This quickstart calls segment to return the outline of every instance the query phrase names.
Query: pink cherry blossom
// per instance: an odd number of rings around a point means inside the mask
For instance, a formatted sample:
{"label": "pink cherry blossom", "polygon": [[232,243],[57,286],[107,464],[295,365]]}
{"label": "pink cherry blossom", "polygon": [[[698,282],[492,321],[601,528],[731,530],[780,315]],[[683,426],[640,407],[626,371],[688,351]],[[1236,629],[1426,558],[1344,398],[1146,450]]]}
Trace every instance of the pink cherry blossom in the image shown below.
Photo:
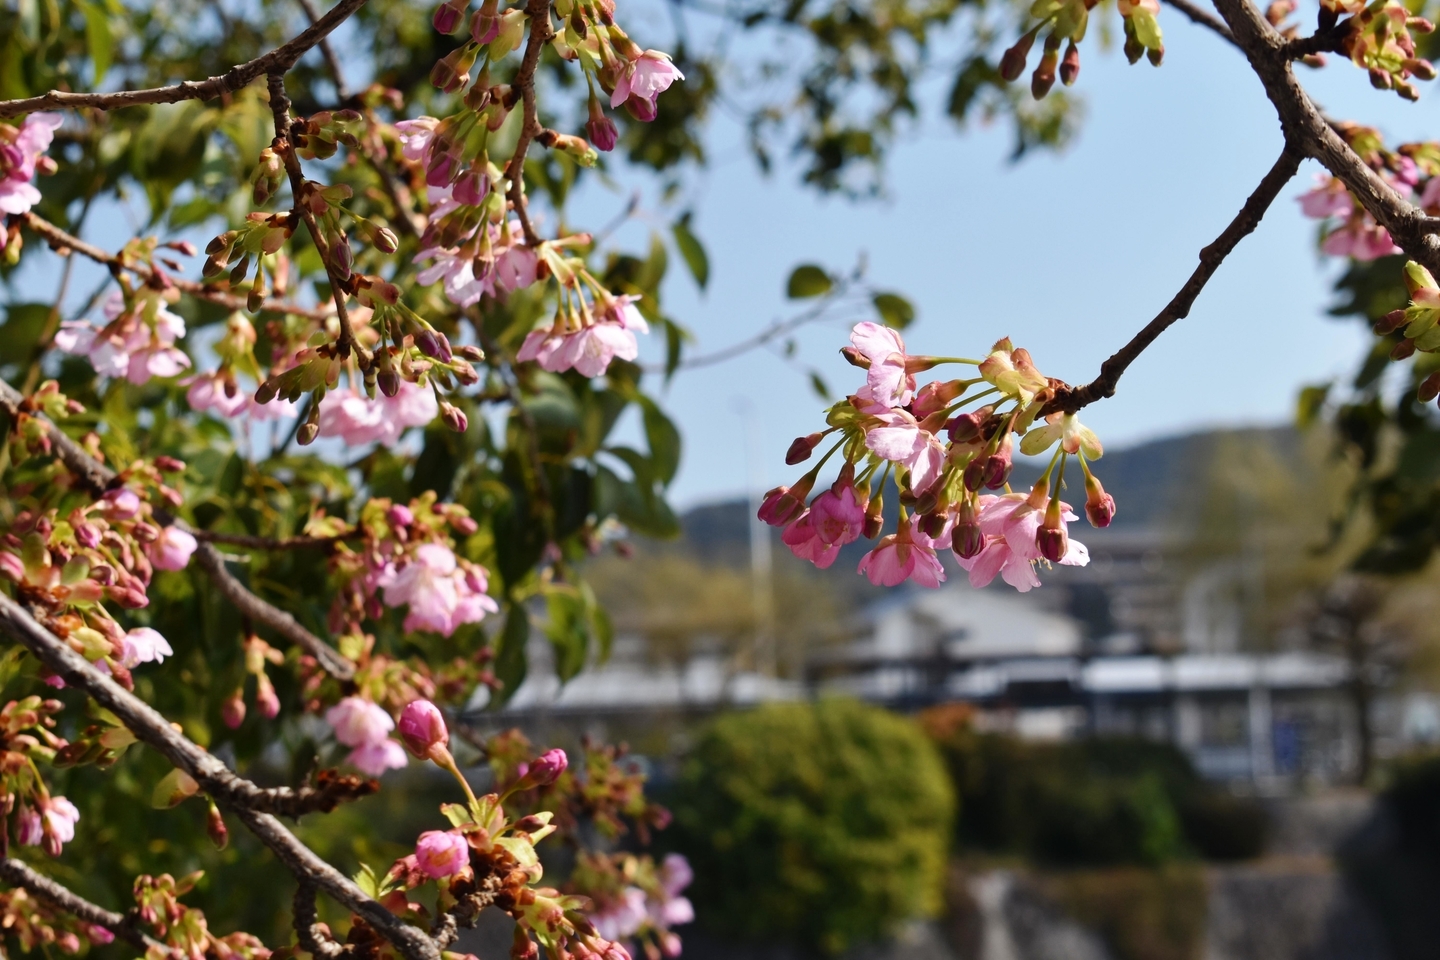
{"label": "pink cherry blossom", "polygon": [[429,387],[402,380],[395,396],[390,398],[379,392],[373,400],[351,390],[332,393],[322,405],[319,424],[319,437],[338,437],[353,447],[373,442],[388,446],[397,442],[408,427],[428,425],[439,413],[438,401]]}
{"label": "pink cherry blossom", "polygon": [[457,832],[432,830],[422,833],[418,839],[415,854],[416,861],[421,871],[431,878],[440,878],[454,875],[469,864],[469,846],[464,837]]}
{"label": "pink cherry blossom", "polygon": [[553,327],[537,329],[528,334],[517,354],[518,361],[537,361],[542,369],[558,373],[572,368],[588,378],[604,374],[613,359],[634,360],[638,355],[638,342],[634,332],[648,333],[648,326],[635,305],[635,298],[623,295],[614,298],[610,309],[595,316],[594,322],[573,330],[557,330]]}
{"label": "pink cherry blossom", "polygon": [[539,756],[529,766],[527,775],[530,780],[537,785],[544,786],[554,783],[568,767],[568,758],[564,750],[559,748],[552,748]]}
{"label": "pink cherry blossom", "polygon": [[677,80],[684,80],[683,74],[676,68],[668,55],[657,50],[646,50],[637,58],[623,65],[611,96],[611,107],[616,108],[632,98],[648,103],[652,110],[657,108],[656,101],[660,93],[667,89]]}
{"label": "pink cherry blossom", "polygon": [[695,915],[692,903],[680,893],[693,881],[693,872],[685,856],[672,852],[664,858],[659,870],[659,887],[658,896],[652,896],[647,903],[647,909],[653,922],[664,929],[692,922]]}
{"label": "pink cherry blossom", "polygon": [[348,696],[325,712],[325,719],[334,731],[336,740],[343,745],[357,748],[367,744],[386,740],[390,731],[394,728],[394,722],[388,713],[377,704],[357,696]]}
{"label": "pink cherry blossom", "polygon": [[405,565],[385,574],[380,580],[385,604],[392,607],[408,605],[409,610],[403,624],[405,631],[424,630],[450,636],[459,625],[480,621],[488,613],[498,612],[498,604],[487,594],[488,584],[484,568],[469,563],[462,569],[453,552],[441,543],[426,543],[419,546]]}
{"label": "pink cherry blossom", "polygon": [[[961,567],[968,572],[971,585],[980,588],[988,585],[998,575],[1022,593],[1041,585],[1034,565],[1042,557],[1035,536],[1043,520],[1048,499],[1037,508],[1024,494],[1010,494],[1003,496],[981,496],[979,525],[986,536],[985,548],[972,558],[957,557]],[[1062,565],[1083,566],[1089,563],[1088,549],[1081,543],[1069,538],[1065,556],[1059,561]],[[1061,524],[1078,519],[1069,506],[1061,503]]]}
{"label": "pink cherry blossom", "polygon": [[422,116],[414,119],[397,122],[394,126],[401,144],[402,154],[409,161],[420,163],[425,162],[436,131],[440,122],[437,118]]}
{"label": "pink cherry blossom", "polygon": [[44,847],[51,856],[58,856],[64,843],[72,842],[75,834],[75,825],[80,818],[80,813],[73,803],[63,796],[57,796],[41,802],[41,812],[44,828]]}
{"label": "pink cherry blossom", "polygon": [[863,528],[865,505],[859,501],[853,483],[841,485],[838,491],[833,487],[817,496],[810,506],[810,521],[816,532],[817,537],[825,544],[848,544],[859,538]]}
{"label": "pink cherry blossom", "polygon": [[1348,218],[1355,207],[1348,191],[1338,179],[1319,174],[1316,187],[1297,198],[1304,216],[1316,219],[1325,219],[1331,217]]}
{"label": "pink cherry blossom", "polygon": [[351,751],[346,758],[346,762],[368,776],[375,777],[381,776],[386,770],[404,768],[408,763],[407,755],[401,744],[389,739],[383,739],[362,744]]}
{"label": "pink cherry blossom", "polygon": [[1344,225],[1327,235],[1321,246],[1323,252],[1333,256],[1348,256],[1360,261],[1367,261],[1402,252],[1385,228],[1377,224],[1366,214],[1351,219]]}
{"label": "pink cherry blossom", "polygon": [[173,650],[164,636],[152,628],[143,627],[133,629],[127,632],[122,642],[124,650],[121,659],[121,665],[128,669],[132,669],[141,664],[152,662],[163,662],[165,657],[173,655]]}
{"label": "pink cherry blossom", "polygon": [[427,700],[420,699],[410,702],[402,711],[398,725],[398,731],[402,740],[413,754],[422,758],[430,755],[434,747],[445,747],[449,741],[448,731],[442,714],[434,704]]}
{"label": "pink cherry blossom", "polygon": [[908,520],[903,520],[896,534],[884,537],[875,548],[865,555],[860,562],[858,572],[866,574],[871,583],[878,586],[895,586],[910,578],[922,586],[934,588],[946,579],[943,567],[935,552],[932,541],[914,529]]}
{"label": "pink cherry blossom", "polygon": [[55,346],[65,352],[87,356],[97,373],[110,378],[125,378],[138,386],[154,377],[175,377],[190,366],[189,357],[172,344],[186,333],[184,320],[155,299],[140,299],[127,311],[122,293],[116,289],[107,299],[103,308],[108,323],[98,328],[87,321],[63,322],[54,339]]}
{"label": "pink cherry blossom", "polygon": [[1428,210],[1435,207],[1440,206],[1440,175],[1428,180],[1421,194],[1418,205]]}
{"label": "pink cherry blossom", "polygon": [[[28,212],[41,198],[40,191],[32,184],[41,157],[51,144],[54,130],[64,121],[59,113],[33,113],[17,128],[0,123],[0,213],[19,215]],[[0,231],[0,250],[5,246],[5,239]]]}
{"label": "pink cherry blossom", "polygon": [[173,526],[168,526],[161,529],[159,539],[145,545],[147,555],[155,568],[168,571],[177,571],[185,568],[198,545],[194,536]]}
{"label": "pink cherry blossom", "polygon": [[782,541],[795,556],[813,562],[819,569],[827,569],[838,556],[842,544],[837,542],[824,542],[812,521],[813,512],[807,511],[786,527],[781,536]]}
{"label": "pink cherry blossom", "polygon": [[852,329],[850,341],[860,355],[869,361],[866,387],[859,391],[863,398],[887,407],[900,407],[909,404],[913,398],[916,384],[915,377],[906,371],[907,357],[903,340],[898,332],[888,327],[872,322],[861,322]]}
{"label": "pink cherry blossom", "polygon": [[[489,226],[488,250],[478,241],[473,240],[455,248],[432,246],[421,250],[414,259],[415,263],[432,261],[416,275],[416,282],[423,286],[443,281],[442,288],[448,300],[461,306],[473,305],[486,295],[495,296],[532,286],[537,280],[538,258],[534,250],[523,244],[519,221],[512,221],[505,229],[493,224]],[[447,193],[441,206],[432,205],[431,216],[432,222],[458,205],[458,199]]]}
{"label": "pink cherry blossom", "polygon": [[588,915],[601,937],[611,941],[627,939],[639,931],[648,918],[645,892],[636,886],[626,886],[617,897],[608,901],[599,909]]}
{"label": "pink cherry blossom", "polygon": [[219,371],[196,374],[188,382],[187,399],[192,409],[198,412],[212,410],[224,417],[233,418],[244,412],[251,404],[251,393],[238,388],[232,378],[226,376]]}
{"label": "pink cherry blossom", "polygon": [[43,841],[43,830],[44,824],[41,814],[35,810],[22,804],[19,809],[16,816],[15,837],[17,844],[24,846],[37,846]]}
{"label": "pink cherry blossom", "polygon": [[905,466],[910,472],[909,487],[917,495],[925,493],[939,479],[945,463],[945,450],[932,433],[921,428],[913,416],[906,411],[897,409],[876,416],[876,424],[867,429],[865,439],[866,447],[882,458]]}
{"label": "pink cherry blossom", "polygon": [[988,537],[985,548],[973,558],[956,557],[960,566],[968,572],[970,585],[977,588],[988,586],[998,574],[1009,584],[1022,593],[1041,585],[1032,562],[1016,554],[1005,537]]}

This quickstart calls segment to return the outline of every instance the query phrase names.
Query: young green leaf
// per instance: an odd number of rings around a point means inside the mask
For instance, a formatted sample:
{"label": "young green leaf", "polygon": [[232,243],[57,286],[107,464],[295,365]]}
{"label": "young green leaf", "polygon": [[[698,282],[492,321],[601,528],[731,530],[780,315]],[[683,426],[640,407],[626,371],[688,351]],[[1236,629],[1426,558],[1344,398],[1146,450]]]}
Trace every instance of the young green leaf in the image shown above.
{"label": "young green leaf", "polygon": [[819,266],[812,264],[804,264],[795,268],[787,281],[787,296],[792,299],[803,299],[824,295],[832,289],[833,282],[829,275]]}

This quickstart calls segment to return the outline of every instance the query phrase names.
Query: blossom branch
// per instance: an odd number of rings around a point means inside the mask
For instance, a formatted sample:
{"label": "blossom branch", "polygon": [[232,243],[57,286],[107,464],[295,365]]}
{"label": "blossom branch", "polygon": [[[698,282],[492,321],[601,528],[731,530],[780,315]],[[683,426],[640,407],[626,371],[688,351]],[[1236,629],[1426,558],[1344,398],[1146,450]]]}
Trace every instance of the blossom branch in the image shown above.
{"label": "blossom branch", "polygon": [[264,812],[284,790],[265,790],[232,772],[223,762],[188,739],[149,705],[94,668],[87,660],[31,617],[20,604],[0,594],[0,629],[15,639],[68,684],[83,690],[112,713],[140,740],[148,744],[196,781],[200,788],[240,819],[298,878],[307,880],[364,919],[390,941],[409,960],[439,960],[439,951],[432,940],[421,931],[400,920],[297,839],[272,813]]}
{"label": "blossom branch", "polygon": [[[317,636],[306,629],[288,613],[272,605],[251,592],[225,569],[223,557],[208,542],[198,544],[195,556],[222,594],[245,616],[269,628],[312,655],[326,671],[341,681],[348,681],[354,677],[354,665]],[[95,496],[103,494],[116,479],[116,473],[96,460],[55,424],[46,421],[55,454],[72,474]],[[6,382],[0,380],[0,406],[13,420],[21,411],[26,398]],[[194,531],[181,521],[171,522],[193,535]]]}
{"label": "blossom branch", "polygon": [[0,879],[14,887],[22,888],[41,900],[88,923],[104,928],[143,952],[155,948],[168,953],[167,946],[147,936],[133,926],[131,917],[107,910],[81,897],[59,883],[34,871],[29,865],[15,858],[0,859]]}
{"label": "blossom branch", "polygon": [[[234,310],[248,310],[246,297],[215,289],[202,283],[158,273],[142,264],[134,263],[86,242],[32,212],[20,215],[23,223],[32,231],[43,238],[51,248],[62,254],[78,253],[115,271],[127,270],[148,283],[160,283],[172,285],[183,293]],[[322,321],[331,315],[331,310],[305,307],[272,298],[264,301],[260,310],[294,315]]]}
{"label": "blossom branch", "polygon": [[1248,0],[1215,0],[1216,6],[1261,81],[1276,110],[1289,144],[1324,165],[1408,254],[1434,272],[1440,271],[1440,239],[1433,235],[1437,225],[1375,172],[1338,134],[1295,77],[1286,52],[1287,42]]}
{"label": "blossom branch", "polygon": [[1284,186],[1296,175],[1302,156],[1298,150],[1287,144],[1276,161],[1233,219],[1215,240],[1200,251],[1198,265],[1184,284],[1162,311],[1124,346],[1102,364],[1100,375],[1089,383],[1076,387],[1062,386],[1043,411],[1047,414],[1057,411],[1072,413],[1097,400],[1113,396],[1118,381],[1130,364],[1173,323],[1188,316],[1191,308],[1208,281],[1241,240],[1255,229]]}
{"label": "blossom branch", "polygon": [[294,210],[302,219],[320,255],[330,283],[340,330],[337,345],[339,356],[343,361],[354,349],[363,368],[368,366],[369,356],[355,341],[346,305],[348,294],[331,261],[330,250],[313,213],[304,201],[305,176],[290,133],[290,101],[285,91],[283,72],[270,72],[267,77],[268,89],[276,137],[276,146],[282,156],[291,187]]}
{"label": "blossom branch", "polygon": [[0,118],[16,116],[40,110],[90,108],[109,110],[139,105],[174,103],[189,100],[209,100],[238,91],[264,75],[288,71],[305,53],[318,44],[362,6],[367,0],[342,0],[336,6],[287,43],[255,59],[236,66],[224,74],[201,81],[188,81],[165,87],[107,93],[78,93],[53,90],[40,96],[0,102]]}
{"label": "blossom branch", "polygon": [[524,164],[530,143],[544,129],[539,122],[534,87],[535,75],[544,46],[554,36],[550,17],[550,0],[528,0],[526,11],[530,24],[526,49],[512,88],[519,91],[523,104],[523,117],[517,145],[507,168],[507,176],[510,182],[509,199],[520,221],[526,244],[530,246],[538,245],[540,241],[529,219],[523,185]]}

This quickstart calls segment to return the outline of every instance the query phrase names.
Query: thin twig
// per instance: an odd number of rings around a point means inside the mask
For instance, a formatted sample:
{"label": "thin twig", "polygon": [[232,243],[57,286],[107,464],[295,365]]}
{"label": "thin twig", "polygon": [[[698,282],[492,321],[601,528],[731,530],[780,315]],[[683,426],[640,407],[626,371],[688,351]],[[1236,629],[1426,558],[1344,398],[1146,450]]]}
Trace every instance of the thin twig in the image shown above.
{"label": "thin twig", "polygon": [[135,929],[130,917],[107,910],[81,897],[59,883],[34,871],[29,865],[15,858],[0,859],[0,879],[14,887],[22,888],[41,900],[88,923],[101,927],[143,952],[156,948],[168,954],[169,947]]}
{"label": "thin twig", "polygon": [[1123,347],[1102,364],[1100,375],[1090,383],[1072,388],[1062,388],[1043,410],[1046,414],[1058,411],[1073,413],[1096,400],[1113,396],[1118,381],[1130,364],[1173,323],[1188,316],[1190,309],[1210,278],[1243,238],[1253,231],[1281,190],[1296,174],[1302,157],[1299,151],[1287,146],[1231,222],[1213,242],[1200,251],[1199,263],[1186,282],[1161,312]]}
{"label": "thin twig", "polygon": [[[352,95],[346,83],[341,65],[332,47],[327,38],[321,38],[317,45],[332,77],[338,99],[343,102],[351,100]],[[313,27],[321,19],[312,0],[297,0]]]}
{"label": "thin twig", "polygon": [[313,956],[333,960],[349,952],[347,948],[333,939],[319,922],[316,906],[316,886],[302,877],[299,882],[293,901],[293,922],[299,946]]}
{"label": "thin twig", "polygon": [[526,13],[530,20],[530,28],[526,50],[512,86],[519,91],[523,105],[523,118],[516,148],[507,167],[507,176],[510,181],[509,199],[520,222],[526,244],[533,247],[541,243],[528,215],[523,183],[524,163],[530,143],[543,129],[539,121],[534,87],[535,75],[544,46],[554,36],[550,16],[550,0],[529,0],[526,6]]}
{"label": "thin twig", "polygon": [[210,100],[239,90],[261,77],[274,72],[285,73],[306,53],[361,7],[367,0],[341,0],[338,4],[292,40],[262,56],[234,67],[223,75],[200,81],[188,81],[165,87],[108,93],[79,93],[53,90],[41,96],[0,102],[0,118],[15,116],[41,110],[85,107],[108,110],[138,105],[174,103],[189,100]]}
{"label": "thin twig", "polygon": [[[118,270],[127,270],[148,283],[159,282],[171,285],[183,293],[234,310],[248,310],[246,297],[215,289],[204,284],[165,274],[162,280],[157,280],[157,272],[141,263],[132,262],[81,240],[34,213],[30,212],[21,215],[23,223],[35,233],[45,239],[52,248],[63,255],[78,253],[111,269],[112,273]],[[260,308],[264,312],[285,313],[322,321],[332,315],[331,310],[306,307],[280,300],[266,299]]]}
{"label": "thin twig", "polygon": [[321,257],[331,288],[339,326],[339,334],[336,346],[341,360],[347,358],[353,350],[359,359],[362,369],[367,368],[370,360],[368,352],[356,343],[346,304],[348,293],[332,262],[331,251],[312,211],[304,201],[305,177],[290,134],[290,101],[285,91],[283,73],[273,72],[267,75],[268,88],[276,138],[276,146],[280,150],[291,186],[294,209],[301,217]]}

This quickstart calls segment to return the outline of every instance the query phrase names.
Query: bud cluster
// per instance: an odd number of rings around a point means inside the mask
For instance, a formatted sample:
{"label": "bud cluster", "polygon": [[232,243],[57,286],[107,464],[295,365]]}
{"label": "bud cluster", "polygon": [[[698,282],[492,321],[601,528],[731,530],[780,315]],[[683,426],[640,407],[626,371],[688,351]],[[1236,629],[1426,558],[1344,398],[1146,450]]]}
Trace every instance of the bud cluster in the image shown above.
{"label": "bud cluster", "polygon": [[[897,528],[861,559],[858,569],[877,585],[893,586],[909,579],[931,588],[946,578],[937,550],[951,549],[976,586],[986,585],[998,574],[1022,592],[1040,584],[1034,569],[1041,563],[1081,565],[1089,561],[1085,546],[1069,539],[1066,524],[1077,517],[1059,500],[1067,458],[1077,457],[1086,476],[1087,516],[1097,528],[1110,524],[1115,503],[1091,473],[1087,462],[1104,454],[1098,438],[1072,414],[1055,412],[1036,423],[1047,404],[1056,397],[1056,385],[1037,370],[1028,352],[1003,338],[982,361],[908,355],[899,333],[872,322],[855,326],[845,358],[866,371],[866,385],[827,411],[828,430],[796,440],[786,462],[801,463],[832,433],[834,444],[813,469],[793,485],[769,491],[759,510],[760,520],[785,528],[781,539],[795,554],[824,568],[832,564],[845,544],[881,535],[885,480],[893,473],[901,504]],[[1022,454],[1036,455],[1056,447],[1049,466],[1028,495],[1009,492],[1008,482],[1017,438]],[[948,363],[975,365],[977,377],[917,384],[915,374]],[[839,451],[844,459],[835,482],[812,500],[810,494],[826,461]]]}
{"label": "bud cluster", "polygon": [[[1047,29],[1040,61],[1031,75],[1031,93],[1036,100],[1044,99],[1058,77],[1065,86],[1073,85],[1078,78],[1080,67],[1079,43],[1083,41],[1087,31],[1089,13],[1099,0],[1034,0],[1028,16],[1039,21],[1002,55],[998,73],[1007,82],[1015,82],[1025,70],[1029,53],[1040,33]],[[1124,51],[1130,63],[1135,64],[1143,54],[1157,67],[1162,62],[1164,51],[1162,32],[1157,19],[1159,0],[1118,0],[1125,36]]]}

